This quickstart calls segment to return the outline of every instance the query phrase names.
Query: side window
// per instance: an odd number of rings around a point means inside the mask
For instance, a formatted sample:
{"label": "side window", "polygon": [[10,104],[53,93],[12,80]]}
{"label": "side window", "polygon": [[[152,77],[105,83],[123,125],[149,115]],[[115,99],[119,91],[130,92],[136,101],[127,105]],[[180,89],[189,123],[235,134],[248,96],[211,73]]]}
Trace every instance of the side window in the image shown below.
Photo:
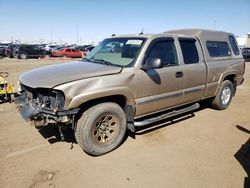
{"label": "side window", "polygon": [[229,36],[229,41],[233,51],[234,55],[239,55],[239,50],[236,42],[233,36]]}
{"label": "side window", "polygon": [[33,46],[33,50],[40,50],[39,46]]}
{"label": "side window", "polygon": [[23,50],[30,50],[30,46],[23,46]]}
{"label": "side window", "polygon": [[196,46],[196,40],[192,39],[181,39],[179,40],[185,64],[192,64],[199,63],[199,57],[198,52]]}
{"label": "side window", "polygon": [[66,52],[71,52],[71,50],[70,49],[66,49]]}
{"label": "side window", "polygon": [[206,44],[209,54],[212,57],[221,57],[230,56],[231,54],[229,47],[227,42],[210,41],[207,41]]}
{"label": "side window", "polygon": [[166,66],[177,65],[178,63],[176,49],[173,40],[169,40],[165,41],[162,41],[155,43],[149,52],[149,54],[147,58],[160,58],[163,65],[164,66]]}

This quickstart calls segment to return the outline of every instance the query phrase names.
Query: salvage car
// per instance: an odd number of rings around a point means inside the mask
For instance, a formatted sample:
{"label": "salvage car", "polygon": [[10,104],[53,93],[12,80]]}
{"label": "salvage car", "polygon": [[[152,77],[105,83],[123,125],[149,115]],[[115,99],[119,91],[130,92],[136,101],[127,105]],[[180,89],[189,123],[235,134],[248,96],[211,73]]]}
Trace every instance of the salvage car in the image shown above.
{"label": "salvage car", "polygon": [[37,45],[31,45],[23,44],[21,45],[20,45],[15,48],[14,48],[13,52],[13,56],[16,57],[20,59],[35,58],[39,58],[44,57],[45,53],[45,51]]}
{"label": "salvage car", "polygon": [[59,131],[63,125],[74,130],[76,139],[81,148],[90,155],[102,155],[111,151],[118,147],[121,143],[127,130],[135,132],[137,127],[149,126],[153,123],[196,110],[200,107],[200,102],[210,98],[212,107],[218,110],[224,110],[229,106],[238,86],[243,83],[244,78],[245,64],[236,42],[235,37],[232,33],[199,29],[170,30],[163,33],[147,35],[143,34],[116,36],[106,39],[94,48],[83,60],[70,63],[59,64],[32,70],[21,75],[19,79],[20,87],[20,96],[16,98],[16,103],[23,118],[28,121],[32,121],[37,126],[55,125],[59,126]]}
{"label": "salvage car", "polygon": [[5,48],[5,56],[11,58],[15,57],[14,56],[14,49],[18,47],[20,45],[16,44],[11,44]]}
{"label": "salvage car", "polygon": [[58,50],[53,50],[51,51],[51,55],[55,57],[66,57],[77,58],[81,58],[85,56],[85,53],[80,51],[75,50],[77,49],[67,48],[63,48]]}

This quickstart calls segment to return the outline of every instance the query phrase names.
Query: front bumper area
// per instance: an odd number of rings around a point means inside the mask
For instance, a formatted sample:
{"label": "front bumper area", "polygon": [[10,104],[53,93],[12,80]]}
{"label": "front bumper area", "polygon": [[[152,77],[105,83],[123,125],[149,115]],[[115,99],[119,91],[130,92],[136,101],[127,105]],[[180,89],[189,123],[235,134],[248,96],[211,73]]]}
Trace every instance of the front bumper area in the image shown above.
{"label": "front bumper area", "polygon": [[43,123],[44,125],[62,123],[67,124],[72,123],[73,120],[75,115],[79,112],[80,108],[76,108],[68,110],[54,110],[42,108],[31,100],[30,100],[25,96],[21,95],[17,97],[16,96],[15,100],[18,110],[25,121],[38,121]]}

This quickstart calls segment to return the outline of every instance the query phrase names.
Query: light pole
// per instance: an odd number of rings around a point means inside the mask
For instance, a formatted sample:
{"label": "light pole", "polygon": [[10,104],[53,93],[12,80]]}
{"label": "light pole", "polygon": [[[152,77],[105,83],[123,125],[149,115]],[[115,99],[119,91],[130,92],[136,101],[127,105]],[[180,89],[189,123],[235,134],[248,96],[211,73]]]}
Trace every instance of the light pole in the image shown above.
{"label": "light pole", "polygon": [[78,44],[78,24],[76,24],[76,33],[77,37],[76,35],[77,39],[76,37],[77,41],[76,39],[76,44]]}

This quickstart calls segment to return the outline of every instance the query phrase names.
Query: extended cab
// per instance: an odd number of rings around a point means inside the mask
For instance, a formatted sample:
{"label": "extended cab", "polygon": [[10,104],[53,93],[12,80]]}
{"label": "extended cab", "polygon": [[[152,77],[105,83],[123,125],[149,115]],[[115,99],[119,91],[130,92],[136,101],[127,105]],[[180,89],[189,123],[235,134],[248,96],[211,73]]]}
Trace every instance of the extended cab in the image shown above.
{"label": "extended cab", "polygon": [[233,34],[225,32],[196,29],[187,29],[169,31],[158,34],[147,35],[143,34],[135,35],[116,36],[106,39],[94,48],[82,61],[53,65],[29,71],[20,76],[20,96],[15,100],[24,119],[33,121],[35,125],[46,125],[51,124],[70,127],[74,130],[76,139],[83,150],[92,155],[101,155],[115,149],[122,141],[127,129],[134,131],[136,127],[143,126],[199,108],[199,102],[205,99],[211,99],[211,105],[215,108],[221,110],[226,109],[229,105],[238,85],[242,84],[245,67],[244,61],[240,52]]}

